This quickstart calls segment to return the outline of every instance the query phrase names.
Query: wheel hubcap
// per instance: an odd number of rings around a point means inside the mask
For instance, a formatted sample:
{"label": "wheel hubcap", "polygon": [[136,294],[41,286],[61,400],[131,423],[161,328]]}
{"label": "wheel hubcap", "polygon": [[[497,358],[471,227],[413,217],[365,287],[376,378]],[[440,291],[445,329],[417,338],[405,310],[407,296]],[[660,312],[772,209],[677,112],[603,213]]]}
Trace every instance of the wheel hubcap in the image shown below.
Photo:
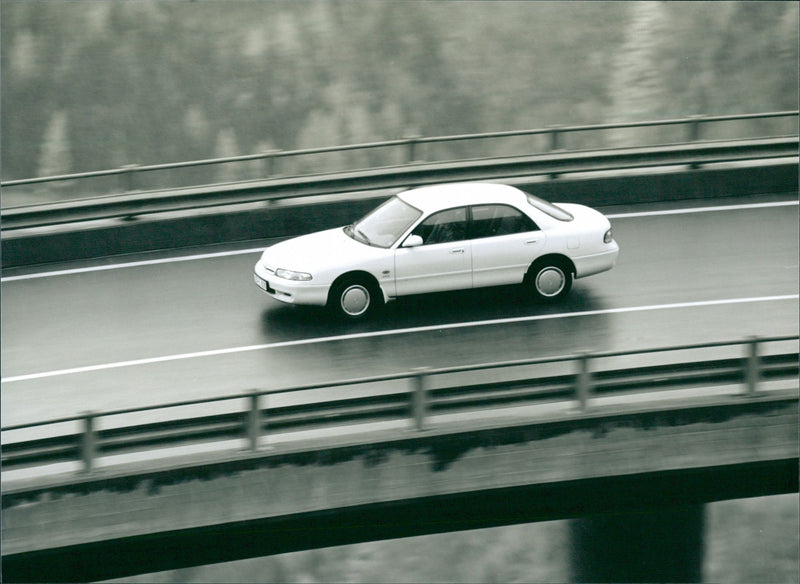
{"label": "wheel hubcap", "polygon": [[363,285],[353,285],[346,288],[341,294],[340,303],[343,311],[350,316],[359,316],[366,312],[370,303],[370,296],[368,291]]}
{"label": "wheel hubcap", "polygon": [[537,274],[536,281],[536,288],[539,293],[546,297],[552,297],[558,295],[564,288],[566,281],[566,276],[562,270],[554,266],[550,266],[543,269]]}

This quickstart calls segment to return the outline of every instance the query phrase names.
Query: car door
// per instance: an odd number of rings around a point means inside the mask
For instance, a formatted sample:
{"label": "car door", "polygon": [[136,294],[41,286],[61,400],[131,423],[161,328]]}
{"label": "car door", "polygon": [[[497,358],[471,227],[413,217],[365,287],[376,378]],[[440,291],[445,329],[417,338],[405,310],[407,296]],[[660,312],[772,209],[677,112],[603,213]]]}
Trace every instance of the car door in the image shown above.
{"label": "car door", "polygon": [[467,235],[467,207],[459,207],[434,213],[421,222],[410,234],[421,236],[422,244],[414,247],[398,247],[395,253],[395,268],[396,292],[398,296],[448,290],[467,289],[472,287],[472,272],[471,251]]}
{"label": "car door", "polygon": [[545,234],[528,216],[512,206],[495,204],[491,205],[479,205],[471,207],[472,219],[470,227],[470,237],[472,250],[473,284],[475,288],[488,286],[521,283],[527,270],[533,259],[542,253],[545,243]]}

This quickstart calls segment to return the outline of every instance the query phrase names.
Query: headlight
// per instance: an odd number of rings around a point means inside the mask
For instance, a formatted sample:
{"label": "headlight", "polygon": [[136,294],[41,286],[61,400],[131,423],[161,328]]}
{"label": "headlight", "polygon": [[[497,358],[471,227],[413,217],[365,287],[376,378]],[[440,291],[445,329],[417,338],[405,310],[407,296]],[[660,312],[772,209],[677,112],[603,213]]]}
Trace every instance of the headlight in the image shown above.
{"label": "headlight", "polygon": [[612,241],[612,230],[610,227],[605,233],[603,239],[604,243],[611,243]]}
{"label": "headlight", "polygon": [[298,281],[308,281],[312,279],[311,274],[301,272],[297,272],[280,268],[275,271],[276,276],[289,280]]}

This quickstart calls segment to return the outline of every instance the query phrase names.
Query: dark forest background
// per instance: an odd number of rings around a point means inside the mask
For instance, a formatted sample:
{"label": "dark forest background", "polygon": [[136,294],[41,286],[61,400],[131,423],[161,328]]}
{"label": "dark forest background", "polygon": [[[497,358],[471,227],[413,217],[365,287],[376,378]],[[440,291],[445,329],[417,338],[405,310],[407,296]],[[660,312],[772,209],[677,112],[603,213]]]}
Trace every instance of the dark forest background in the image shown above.
{"label": "dark forest background", "polygon": [[[2,179],[7,180],[115,168],[129,164],[149,164],[395,139],[411,135],[430,136],[675,117],[793,110],[798,107],[798,2],[460,2],[336,0],[312,1],[70,1],[2,0],[0,17],[2,46]],[[359,167],[377,162],[361,151],[341,155],[340,166]],[[206,180],[237,179],[236,170],[221,166]]]}

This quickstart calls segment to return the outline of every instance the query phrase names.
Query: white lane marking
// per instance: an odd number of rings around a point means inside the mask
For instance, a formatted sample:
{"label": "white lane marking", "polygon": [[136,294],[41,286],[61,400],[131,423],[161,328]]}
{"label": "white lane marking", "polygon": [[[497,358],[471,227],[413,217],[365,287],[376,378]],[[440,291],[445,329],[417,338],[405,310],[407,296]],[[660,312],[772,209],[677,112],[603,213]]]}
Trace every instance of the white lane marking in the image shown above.
{"label": "white lane marking", "polygon": [[[237,255],[261,253],[267,246],[263,247],[185,256],[180,256],[151,260],[145,260],[125,263],[52,271],[5,277],[0,278],[0,282],[8,282],[91,272],[187,261],[198,260]],[[799,201],[780,201],[782,202],[759,203],[697,208],[686,208],[669,210],[613,214],[605,215],[610,219],[635,218],[639,217],[709,212],[789,206],[797,206]]]}
{"label": "white lane marking", "polygon": [[0,282],[34,279],[39,278],[83,273],[152,265],[214,258],[263,252],[266,246],[264,247],[194,255],[188,256],[180,256],[151,260],[146,260],[117,264],[113,264],[80,268],[37,273],[0,278]]}
{"label": "white lane marking", "polygon": [[727,206],[709,207],[688,208],[654,211],[629,213],[611,214],[605,216],[610,219],[631,218],[653,216],[710,212],[736,210],[790,206],[797,206],[800,201],[779,201],[781,202],[760,203],[731,205]]}
{"label": "white lane marking", "polygon": [[11,383],[59,376],[158,363],[279,348],[376,337],[381,337],[483,326],[519,323],[564,318],[685,308],[791,300],[800,298],[798,294],[788,295],[727,299],[629,307],[542,315],[436,325],[322,337],[237,347],[163,356],[80,367],[7,377],[0,379],[1,383]]}

